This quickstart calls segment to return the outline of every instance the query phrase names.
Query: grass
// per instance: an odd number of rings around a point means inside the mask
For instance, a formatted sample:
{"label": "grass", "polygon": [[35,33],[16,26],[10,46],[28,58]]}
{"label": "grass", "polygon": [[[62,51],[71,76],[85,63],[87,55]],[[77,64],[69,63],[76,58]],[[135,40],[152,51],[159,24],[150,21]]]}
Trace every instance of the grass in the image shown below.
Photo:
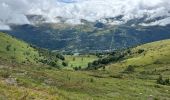
{"label": "grass", "polygon": [[98,59],[97,56],[91,55],[81,55],[77,56],[71,55],[65,55],[66,61],[67,61],[69,65],[67,65],[71,68],[78,67],[86,68],[87,67],[89,62],[93,62],[93,61]]}
{"label": "grass", "polygon": [[22,41],[20,41],[4,33],[0,33],[0,58],[6,60],[10,61],[9,60],[12,62],[13,61],[17,61],[18,63],[25,62],[29,61],[30,62],[35,64],[36,62],[35,58],[36,59],[40,59],[40,57],[38,51],[34,49],[31,47],[30,46],[30,45]]}
{"label": "grass", "polygon": [[[152,98],[169,99],[170,99],[169,90],[170,92],[170,87],[168,86],[164,86],[156,84],[154,80],[146,80],[134,78],[135,79],[129,78],[114,78],[110,77],[110,74],[105,71],[94,71],[88,72],[84,71],[80,71],[74,72],[76,71],[61,70],[44,68],[35,66],[34,68],[27,66],[23,67],[19,67],[13,68],[7,67],[3,66],[6,68],[1,68],[2,71],[9,71],[13,79],[14,77],[17,81],[17,86],[10,84],[6,83],[6,78],[4,78],[0,76],[0,93],[2,96],[2,98],[7,98],[3,100],[22,98],[25,94],[27,99],[33,98],[37,100],[37,99],[46,100],[58,100],[56,99],[63,100],[92,100],[90,99],[97,100],[114,100],[112,99],[119,100],[147,100],[152,94]],[[105,75],[104,77],[102,76]]]}
{"label": "grass", "polygon": [[[49,62],[54,62],[59,66],[63,67],[62,64],[63,61],[55,56],[56,54],[52,55],[54,56],[50,55],[51,54],[53,53],[48,53],[50,52],[46,50],[46,51],[42,49],[38,49],[35,47],[31,46],[31,45],[26,43],[23,41],[17,39],[4,33],[1,33],[0,31],[0,63],[4,63],[5,62],[8,66],[8,63],[13,64],[13,63],[26,64],[38,65],[42,65],[42,60],[43,61],[48,61],[45,63],[43,62],[44,64],[48,64],[49,66]],[[53,67],[55,67],[54,65]]]}
{"label": "grass", "polygon": [[[165,41],[160,41],[146,44],[132,49],[131,53],[132,54],[128,56],[127,59],[124,60],[120,62],[115,63],[108,65],[107,70],[114,75],[116,75],[124,71],[128,66],[132,66],[135,68],[135,72],[130,75],[130,77],[135,77],[137,76],[139,78],[153,79],[153,80],[159,77],[159,75],[163,75],[166,78],[170,78],[170,73],[169,75],[170,67],[170,40],[163,40]],[[138,54],[139,49],[140,50],[142,49],[145,51],[140,54]]]}
{"label": "grass", "polygon": [[[30,65],[25,65],[17,64],[14,66],[4,64],[8,61],[11,61],[10,57],[14,54],[11,48],[15,47],[17,49],[15,55],[16,59],[15,59],[18,63],[24,61],[26,57],[31,60],[33,56],[23,55],[23,53],[29,50],[31,54],[30,55],[34,54],[38,57],[37,51],[30,47],[26,43],[17,40],[9,36],[7,36],[2,33],[0,36],[0,58],[4,61],[4,63],[0,63],[0,100],[63,100],[151,100],[170,100],[170,86],[157,84],[156,81],[160,74],[165,78],[170,78],[170,44],[170,40],[161,41],[139,46],[131,50],[131,55],[127,56],[125,60],[108,65],[105,70],[87,71],[77,71],[61,69],[61,70],[51,67],[44,65],[43,66],[34,64]],[[68,61],[70,68],[72,63],[73,66],[80,66],[84,67],[87,66],[88,62],[92,62],[94,60],[98,58],[94,56],[70,56],[66,56],[66,61]],[[122,73],[130,65],[134,67],[134,72],[130,73]],[[4,44],[6,45],[11,44],[10,51],[6,51]],[[144,49],[144,52],[140,53],[137,52],[141,49]]]}

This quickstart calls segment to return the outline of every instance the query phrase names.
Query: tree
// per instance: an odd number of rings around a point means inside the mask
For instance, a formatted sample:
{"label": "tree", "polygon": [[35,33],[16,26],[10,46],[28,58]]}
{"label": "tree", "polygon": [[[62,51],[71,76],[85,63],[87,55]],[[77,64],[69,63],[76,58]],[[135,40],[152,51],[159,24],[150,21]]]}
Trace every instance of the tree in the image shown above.
{"label": "tree", "polygon": [[7,51],[11,51],[10,50],[11,45],[7,45],[6,48]]}
{"label": "tree", "polygon": [[77,71],[78,69],[78,67],[74,67],[74,70]]}
{"label": "tree", "polygon": [[75,72],[76,71],[81,70],[81,66],[77,67],[74,67]]}
{"label": "tree", "polygon": [[78,68],[80,71],[82,67],[80,66]]}
{"label": "tree", "polygon": [[146,50],[140,49],[138,50],[138,54],[140,54],[144,52]]}
{"label": "tree", "polygon": [[63,66],[68,66],[68,63],[64,61],[62,63]]}
{"label": "tree", "polygon": [[65,59],[65,57],[64,56],[60,54],[56,54],[56,58],[58,58],[64,61]]}
{"label": "tree", "polygon": [[52,61],[52,62],[49,63],[49,65],[53,67],[57,67],[57,64],[56,63]]}

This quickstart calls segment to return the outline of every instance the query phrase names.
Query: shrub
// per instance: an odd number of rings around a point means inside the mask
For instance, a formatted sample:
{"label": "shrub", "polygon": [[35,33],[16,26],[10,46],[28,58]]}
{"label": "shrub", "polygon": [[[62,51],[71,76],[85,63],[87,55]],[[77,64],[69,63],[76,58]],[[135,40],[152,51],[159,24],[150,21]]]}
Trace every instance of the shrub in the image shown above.
{"label": "shrub", "polygon": [[144,52],[146,50],[140,49],[138,50],[138,54],[140,54]]}
{"label": "shrub", "polygon": [[77,71],[78,69],[78,67],[74,67],[74,70]]}
{"label": "shrub", "polygon": [[90,82],[93,83],[94,81],[94,79],[92,78],[90,78]]}
{"label": "shrub", "polygon": [[16,51],[16,48],[13,48],[14,51]]}
{"label": "shrub", "polygon": [[157,80],[157,83],[163,85],[170,85],[170,80],[168,79],[163,79],[162,75],[161,74]]}
{"label": "shrub", "polygon": [[75,57],[74,56],[72,60],[75,61]]}
{"label": "shrub", "polygon": [[164,84],[164,80],[163,79],[161,74],[157,80],[157,83],[160,84]]}
{"label": "shrub", "polygon": [[131,65],[129,65],[125,70],[124,72],[126,73],[130,73],[135,72],[135,67]]}
{"label": "shrub", "polygon": [[10,51],[11,45],[7,45],[6,48],[7,51]]}
{"label": "shrub", "polygon": [[170,84],[170,80],[169,79],[165,79],[165,84],[168,85]]}
{"label": "shrub", "polygon": [[64,66],[68,66],[68,63],[64,61],[65,62],[62,62],[63,67]]}
{"label": "shrub", "polygon": [[52,62],[49,63],[49,65],[53,67],[57,67],[57,64],[56,63],[52,61]]}
{"label": "shrub", "polygon": [[106,68],[105,66],[102,67],[104,71]]}
{"label": "shrub", "polygon": [[162,64],[162,62],[158,60],[157,60],[153,63],[156,64]]}
{"label": "shrub", "polygon": [[75,72],[76,71],[81,70],[81,66],[77,67],[74,67]]}
{"label": "shrub", "polygon": [[57,54],[56,57],[64,61],[65,59],[65,57],[63,55],[59,54]]}
{"label": "shrub", "polygon": [[83,68],[80,66],[77,68],[80,70]]}

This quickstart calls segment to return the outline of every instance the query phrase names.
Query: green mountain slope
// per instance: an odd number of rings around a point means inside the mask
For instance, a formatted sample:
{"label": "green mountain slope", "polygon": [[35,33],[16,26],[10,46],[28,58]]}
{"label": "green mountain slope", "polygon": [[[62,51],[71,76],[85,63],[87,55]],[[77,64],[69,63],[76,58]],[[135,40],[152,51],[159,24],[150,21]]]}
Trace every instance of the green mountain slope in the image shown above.
{"label": "green mountain slope", "polygon": [[35,64],[40,58],[41,60],[41,58],[38,51],[30,46],[30,45],[22,41],[20,41],[4,33],[0,33],[0,58],[4,60],[10,61],[10,62],[14,61],[18,63],[24,63],[28,62],[33,63]]}
{"label": "green mountain slope", "polygon": [[[161,74],[164,80],[165,79],[170,77],[170,72],[169,68],[170,62],[169,54],[170,40],[166,40],[164,41],[156,42],[140,46],[130,50],[122,59],[117,62],[111,63],[105,67],[107,69],[85,71],[61,70],[51,67],[44,67],[48,65],[26,65],[28,64],[12,67],[14,66],[10,66],[4,65],[0,63],[0,100],[151,100],[170,100],[170,86],[166,85],[158,84],[157,80]],[[21,41],[19,41],[3,33],[1,37],[5,40],[0,40],[0,41],[4,42],[8,38],[12,46],[16,47],[16,48],[18,54],[23,53],[27,51],[27,44]],[[0,61],[5,61],[1,59],[4,59],[11,61],[14,60],[9,57],[14,54],[3,49],[7,46],[1,45],[5,47],[0,49],[2,51],[6,53],[0,53],[1,58]],[[15,54],[16,60],[18,62],[24,61],[26,60],[19,59],[19,55]],[[32,54],[39,53],[35,50],[33,48],[29,47]],[[24,58],[28,57],[33,64],[35,62],[31,60],[33,58],[26,55],[22,55]],[[45,50],[40,52],[46,52],[47,57],[53,56],[53,54],[49,55]],[[130,66],[134,67],[134,69],[126,70]],[[23,45],[26,49],[20,49]],[[126,53],[125,51],[121,51],[122,54]],[[19,46],[20,42],[22,46]]]}
{"label": "green mountain slope", "polygon": [[[137,48],[132,49],[132,53],[135,53],[133,54],[132,54],[132,58],[127,59],[127,64],[135,65],[139,66],[142,65],[155,64],[153,63],[158,64],[156,63],[163,64],[169,64],[170,62],[170,40],[163,40],[165,41],[160,41],[152,43],[146,44],[141,46],[135,47]],[[140,50],[145,50],[140,54],[135,54]]]}
{"label": "green mountain slope", "polygon": [[162,75],[167,78],[170,78],[170,58],[170,40],[164,40],[162,41],[161,41],[150,43],[140,46],[137,47],[132,49],[129,53],[125,58],[125,59],[119,62],[118,62],[108,65],[108,70],[115,74],[116,74],[120,73],[124,71],[129,67],[133,67],[134,72],[130,74],[137,76],[141,78],[148,78],[155,79],[160,75]]}
{"label": "green mountain slope", "polygon": [[31,46],[31,45],[19,40],[4,33],[0,33],[0,63],[3,64],[9,64],[9,65],[13,64],[13,65],[17,64],[21,65],[22,64],[42,65],[43,64],[59,68],[59,67],[63,67],[62,63],[64,63],[64,56],[58,53],[49,51],[44,49],[38,48],[34,46]]}

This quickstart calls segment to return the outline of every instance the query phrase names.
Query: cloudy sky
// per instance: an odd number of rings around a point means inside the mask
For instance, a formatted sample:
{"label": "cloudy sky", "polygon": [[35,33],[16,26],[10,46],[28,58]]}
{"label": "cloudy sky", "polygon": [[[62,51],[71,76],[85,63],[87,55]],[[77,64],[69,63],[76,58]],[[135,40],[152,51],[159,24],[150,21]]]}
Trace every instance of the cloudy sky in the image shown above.
{"label": "cloudy sky", "polygon": [[94,21],[99,20],[105,18],[110,18],[115,17],[121,15],[123,15],[122,21],[125,22],[132,19],[137,18],[141,18],[147,15],[148,16],[147,20],[161,17],[165,18],[145,24],[147,23],[141,23],[141,25],[149,26],[150,25],[166,25],[170,23],[170,0],[0,0],[0,29],[10,29],[9,24],[31,24],[25,15],[33,14],[34,15],[42,15],[46,18],[47,22],[57,22],[56,17],[61,17],[66,18],[68,23],[80,23],[80,19],[85,19],[89,21]]}

